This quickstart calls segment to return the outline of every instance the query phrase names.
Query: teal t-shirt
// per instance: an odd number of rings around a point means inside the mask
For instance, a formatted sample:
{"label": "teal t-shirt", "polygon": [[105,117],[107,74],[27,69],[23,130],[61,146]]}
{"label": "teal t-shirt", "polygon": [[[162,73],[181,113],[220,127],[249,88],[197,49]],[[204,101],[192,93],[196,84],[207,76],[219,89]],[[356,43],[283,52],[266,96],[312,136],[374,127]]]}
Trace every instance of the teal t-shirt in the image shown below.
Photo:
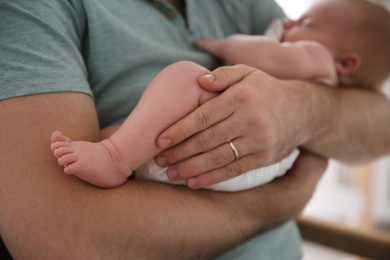
{"label": "teal t-shirt", "polygon": [[[177,61],[188,60],[204,66],[211,70],[220,65],[218,61],[203,51],[194,47],[192,43],[195,39],[206,37],[223,38],[234,33],[255,34],[262,34],[272,19],[283,16],[283,12],[273,0],[186,0],[186,19],[170,5],[160,0],[14,0],[0,0],[0,100],[20,96],[50,92],[71,91],[86,93],[94,98],[101,128],[123,122],[136,105],[146,86],[163,68]],[[278,259],[301,259],[301,254],[299,234],[293,222],[288,222],[265,233],[221,256],[217,259]]]}

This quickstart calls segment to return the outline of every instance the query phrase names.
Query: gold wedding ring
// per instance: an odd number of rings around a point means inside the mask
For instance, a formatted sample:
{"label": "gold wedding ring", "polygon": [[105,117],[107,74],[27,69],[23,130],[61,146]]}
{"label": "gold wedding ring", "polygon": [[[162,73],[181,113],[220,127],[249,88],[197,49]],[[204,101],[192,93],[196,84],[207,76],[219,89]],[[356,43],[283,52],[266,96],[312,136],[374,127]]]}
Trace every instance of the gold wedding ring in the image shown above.
{"label": "gold wedding ring", "polygon": [[228,142],[233,152],[235,159],[236,160],[240,159],[239,158],[239,154],[237,149],[233,143],[234,142],[230,141]]}

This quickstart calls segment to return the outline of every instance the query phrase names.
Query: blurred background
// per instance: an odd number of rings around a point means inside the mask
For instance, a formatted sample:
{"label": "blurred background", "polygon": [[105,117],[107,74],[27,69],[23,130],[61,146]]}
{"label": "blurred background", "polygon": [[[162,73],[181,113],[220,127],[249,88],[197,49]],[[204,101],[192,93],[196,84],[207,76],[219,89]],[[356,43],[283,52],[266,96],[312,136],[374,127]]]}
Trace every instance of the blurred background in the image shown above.
{"label": "blurred background", "polygon": [[[331,222],[340,223],[346,226],[358,229],[367,230],[379,230],[382,232],[386,232],[390,235],[390,156],[386,156],[366,165],[354,167],[332,160],[329,165],[328,169],[321,181],[314,196],[303,212],[304,215],[317,217]],[[362,259],[351,255],[319,247],[317,245],[304,242],[305,260],[331,260],[335,259],[346,260]],[[276,0],[284,10],[288,17],[295,19],[299,18],[301,14],[311,6],[317,0]],[[390,10],[390,0],[378,0],[372,1],[384,5]],[[390,81],[388,80],[383,90],[390,99]]]}

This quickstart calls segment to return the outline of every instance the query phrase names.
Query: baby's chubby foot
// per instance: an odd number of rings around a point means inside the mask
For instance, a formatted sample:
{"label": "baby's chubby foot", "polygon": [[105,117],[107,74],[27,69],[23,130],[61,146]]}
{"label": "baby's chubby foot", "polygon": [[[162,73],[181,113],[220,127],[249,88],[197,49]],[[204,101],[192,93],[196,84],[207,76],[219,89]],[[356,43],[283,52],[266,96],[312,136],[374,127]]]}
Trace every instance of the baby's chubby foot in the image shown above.
{"label": "baby's chubby foot", "polygon": [[51,137],[51,150],[55,156],[56,157],[58,158],[58,163],[62,166],[64,166],[64,172],[68,174],[73,174],[72,171],[72,167],[66,167],[75,161],[76,160],[71,160],[71,155],[73,154],[74,156],[74,150],[71,144],[71,140],[70,138],[65,136],[59,131],[54,131]]}
{"label": "baby's chubby foot", "polygon": [[132,173],[131,168],[124,162],[113,144],[108,139],[97,143],[94,143],[82,141],[73,141],[68,137],[64,136],[60,131],[54,131],[51,137],[51,150],[56,158],[57,156],[59,165],[64,166],[64,173],[75,175],[81,179],[94,185],[105,188],[111,188],[119,186],[125,182]]}

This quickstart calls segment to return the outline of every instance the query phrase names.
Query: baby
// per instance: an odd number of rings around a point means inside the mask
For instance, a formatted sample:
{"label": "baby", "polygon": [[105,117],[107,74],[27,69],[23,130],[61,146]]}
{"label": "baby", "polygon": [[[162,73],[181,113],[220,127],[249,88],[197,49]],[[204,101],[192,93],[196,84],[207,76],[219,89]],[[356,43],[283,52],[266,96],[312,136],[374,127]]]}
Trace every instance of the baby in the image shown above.
{"label": "baby", "polygon": [[[208,38],[197,40],[196,45],[230,64],[245,64],[260,69],[273,76],[282,79],[299,79],[317,81],[325,84],[377,89],[388,76],[390,69],[390,16],[387,10],[363,0],[326,0],[316,4],[296,21],[290,20],[284,22],[280,41],[268,36],[234,35],[220,41]],[[81,179],[99,187],[112,188],[123,184],[132,173],[136,170],[136,178],[172,183],[166,175],[166,169],[157,166],[152,158],[162,151],[156,143],[157,136],[174,123],[184,117],[200,105],[218,94],[206,91],[199,86],[198,80],[208,80],[209,70],[190,62],[182,61],[171,65],[161,71],[146,89],[137,106],[122,125],[103,129],[101,133],[102,141],[95,143],[71,140],[58,131],[53,132],[51,149],[66,173],[76,175]],[[243,174],[230,180],[208,187],[212,189],[224,191],[237,191],[251,188],[270,181],[274,178],[283,175],[292,165],[299,152],[295,150],[279,163]],[[231,161],[238,159],[240,152],[234,145],[235,140],[228,141],[224,145],[232,147]]]}

